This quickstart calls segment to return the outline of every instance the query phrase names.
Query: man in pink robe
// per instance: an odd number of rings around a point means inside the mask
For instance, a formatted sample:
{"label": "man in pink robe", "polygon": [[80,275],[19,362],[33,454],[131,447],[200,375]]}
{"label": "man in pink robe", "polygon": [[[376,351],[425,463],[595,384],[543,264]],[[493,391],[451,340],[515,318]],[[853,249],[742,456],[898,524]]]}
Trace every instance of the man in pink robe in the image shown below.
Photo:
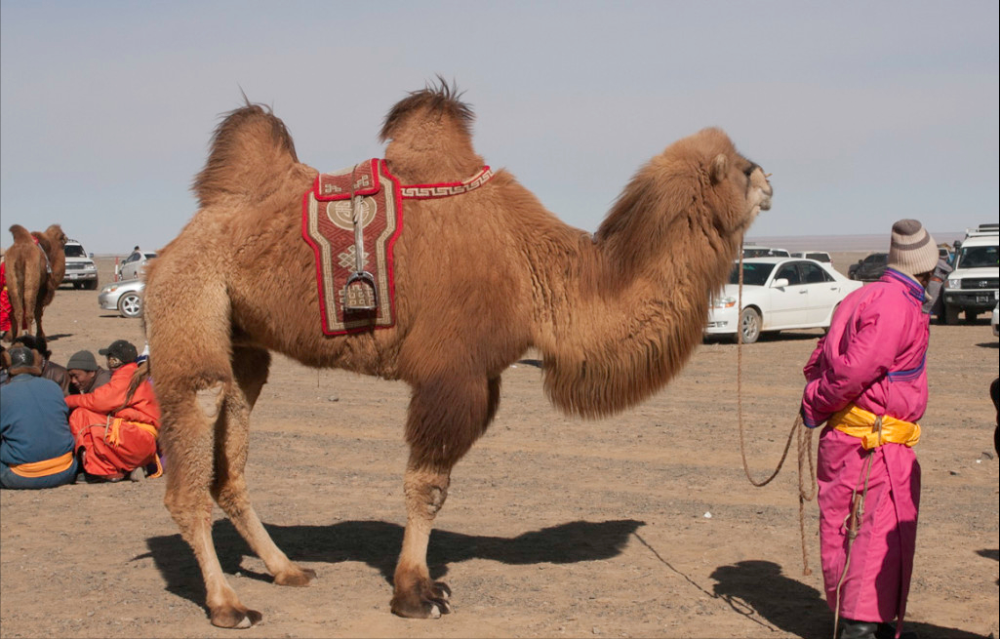
{"label": "man in pink robe", "polygon": [[928,396],[925,363],[929,332],[929,316],[923,312],[925,288],[938,261],[936,243],[916,220],[902,220],[893,225],[888,267],[881,279],[849,295],[839,306],[827,335],[819,343],[804,370],[807,381],[801,407],[803,422],[811,429],[827,422],[820,438],[817,473],[819,491],[821,556],[828,606],[838,615],[839,639],[877,639],[900,637],[912,570],[920,492],[920,467],[912,448],[920,438],[919,420],[924,414]]}

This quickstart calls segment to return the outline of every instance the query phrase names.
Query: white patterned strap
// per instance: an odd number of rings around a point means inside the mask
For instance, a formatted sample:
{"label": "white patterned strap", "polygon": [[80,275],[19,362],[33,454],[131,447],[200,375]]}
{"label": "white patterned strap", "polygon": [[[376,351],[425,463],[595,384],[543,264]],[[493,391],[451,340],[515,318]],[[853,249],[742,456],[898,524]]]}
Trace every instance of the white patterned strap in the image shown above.
{"label": "white patterned strap", "polygon": [[484,166],[481,170],[469,178],[459,183],[412,185],[401,186],[401,194],[403,198],[412,199],[430,199],[448,197],[463,194],[473,190],[487,183],[494,176],[490,166]]}

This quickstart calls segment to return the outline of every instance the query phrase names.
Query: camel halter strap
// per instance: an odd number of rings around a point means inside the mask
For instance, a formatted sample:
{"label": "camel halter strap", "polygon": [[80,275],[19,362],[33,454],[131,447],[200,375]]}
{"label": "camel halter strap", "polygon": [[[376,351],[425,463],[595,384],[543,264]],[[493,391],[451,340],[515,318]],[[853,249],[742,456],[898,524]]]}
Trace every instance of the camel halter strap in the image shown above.
{"label": "camel halter strap", "polygon": [[[771,475],[762,481],[757,481],[750,475],[745,448],[745,430],[742,397],[742,354],[743,350],[742,295],[744,281],[743,272],[743,254],[741,249],[738,265],[737,334],[737,406],[741,456],[744,473],[751,484],[759,488],[767,485],[778,475],[787,457],[793,437],[797,439],[798,465],[798,486],[799,522],[803,567],[803,574],[807,576],[813,573],[809,567],[805,531],[805,502],[815,499],[817,490],[816,481],[816,471],[811,452],[812,448],[812,429],[804,428],[801,415],[797,415],[794,421],[779,462]],[[809,471],[809,487],[806,486],[804,468],[808,461]]]}

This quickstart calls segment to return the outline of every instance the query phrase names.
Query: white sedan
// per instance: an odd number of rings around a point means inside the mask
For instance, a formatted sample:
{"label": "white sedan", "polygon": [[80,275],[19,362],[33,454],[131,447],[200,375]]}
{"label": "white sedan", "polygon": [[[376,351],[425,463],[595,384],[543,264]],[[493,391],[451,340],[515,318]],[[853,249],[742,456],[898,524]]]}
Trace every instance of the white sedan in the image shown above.
{"label": "white sedan", "polygon": [[849,293],[862,287],[864,283],[847,279],[827,264],[808,259],[764,257],[743,260],[743,279],[742,308],[737,310],[738,290],[738,263],[731,272],[729,282],[713,301],[705,331],[705,335],[726,335],[737,338],[737,326],[741,327],[744,343],[754,343],[762,332],[809,328],[828,328],[835,309]]}

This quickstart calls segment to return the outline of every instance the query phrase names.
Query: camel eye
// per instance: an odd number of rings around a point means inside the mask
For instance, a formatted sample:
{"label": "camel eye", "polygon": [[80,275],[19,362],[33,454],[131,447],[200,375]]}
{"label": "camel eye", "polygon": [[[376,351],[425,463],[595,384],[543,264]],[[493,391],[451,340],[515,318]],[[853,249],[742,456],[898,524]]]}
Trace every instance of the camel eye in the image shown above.
{"label": "camel eye", "polygon": [[750,162],[748,166],[744,170],[744,175],[748,177],[759,167],[754,162]]}

